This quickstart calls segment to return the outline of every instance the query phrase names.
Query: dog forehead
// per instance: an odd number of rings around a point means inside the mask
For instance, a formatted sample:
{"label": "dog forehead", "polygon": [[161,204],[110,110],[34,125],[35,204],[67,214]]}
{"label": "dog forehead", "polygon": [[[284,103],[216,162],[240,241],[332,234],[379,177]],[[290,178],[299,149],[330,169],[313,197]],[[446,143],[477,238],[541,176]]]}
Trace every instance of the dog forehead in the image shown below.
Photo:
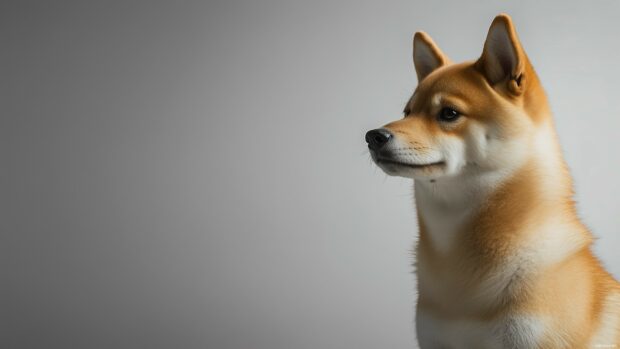
{"label": "dog forehead", "polygon": [[420,82],[406,106],[405,113],[413,113],[422,111],[432,107],[437,107],[441,102],[444,97],[455,96],[466,100],[470,97],[479,97],[482,92],[480,88],[483,78],[473,67],[472,63],[462,63],[442,67],[434,71],[428,76]]}

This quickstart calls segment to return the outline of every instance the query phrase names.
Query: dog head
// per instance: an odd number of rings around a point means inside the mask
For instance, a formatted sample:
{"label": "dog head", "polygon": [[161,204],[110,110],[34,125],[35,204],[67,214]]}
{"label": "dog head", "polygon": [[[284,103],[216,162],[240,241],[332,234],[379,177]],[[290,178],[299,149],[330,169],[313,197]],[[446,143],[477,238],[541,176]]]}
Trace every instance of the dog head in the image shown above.
{"label": "dog head", "polygon": [[366,139],[371,155],[376,164],[388,174],[423,180],[435,181],[439,179],[489,171],[500,171],[515,167],[524,162],[533,149],[533,136],[538,125],[550,118],[546,97],[537,77],[520,43],[510,17],[502,14],[496,17],[490,26],[481,57],[476,61],[453,64],[426,33],[420,32],[415,34],[413,44],[413,60],[419,83],[412,96],[405,106],[403,118],[366,133]]}

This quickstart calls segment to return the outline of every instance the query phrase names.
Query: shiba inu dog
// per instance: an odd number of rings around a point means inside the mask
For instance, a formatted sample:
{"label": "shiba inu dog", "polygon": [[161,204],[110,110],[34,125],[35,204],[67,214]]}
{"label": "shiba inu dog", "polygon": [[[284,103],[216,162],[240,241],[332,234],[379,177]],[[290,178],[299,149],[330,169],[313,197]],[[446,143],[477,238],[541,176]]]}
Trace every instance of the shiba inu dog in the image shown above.
{"label": "shiba inu dog", "polygon": [[510,17],[503,14],[496,17],[490,26],[481,57],[476,61],[453,64],[426,33],[419,32],[414,35],[413,59],[419,83],[404,110],[404,118],[368,132],[366,138],[373,161],[389,175],[412,178],[420,233],[416,248],[416,269],[419,289],[416,316],[417,336],[421,348],[620,348],[620,285],[601,265],[591,250],[592,236],[576,215],[571,179],[560,150],[545,92],[518,38]]}

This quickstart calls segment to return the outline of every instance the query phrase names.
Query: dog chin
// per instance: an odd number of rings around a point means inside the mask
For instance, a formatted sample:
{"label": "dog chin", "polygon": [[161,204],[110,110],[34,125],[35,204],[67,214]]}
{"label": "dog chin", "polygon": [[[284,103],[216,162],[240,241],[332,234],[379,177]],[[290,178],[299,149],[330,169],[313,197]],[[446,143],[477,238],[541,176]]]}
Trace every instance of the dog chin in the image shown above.
{"label": "dog chin", "polygon": [[422,179],[435,178],[442,175],[446,167],[445,163],[441,161],[427,164],[410,164],[391,160],[375,159],[375,163],[388,175],[414,179]]}

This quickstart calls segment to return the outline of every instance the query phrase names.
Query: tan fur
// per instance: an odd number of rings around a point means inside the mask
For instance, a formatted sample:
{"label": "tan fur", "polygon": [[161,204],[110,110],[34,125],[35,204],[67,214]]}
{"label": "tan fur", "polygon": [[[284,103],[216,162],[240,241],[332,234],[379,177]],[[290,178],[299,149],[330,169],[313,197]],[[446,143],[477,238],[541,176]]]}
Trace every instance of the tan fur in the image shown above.
{"label": "tan fur", "polygon": [[[502,144],[514,140],[520,143],[513,159],[509,154],[478,163],[468,163],[455,175],[443,175],[441,165],[433,165],[415,170],[412,175],[416,183],[416,203],[420,233],[416,249],[419,288],[418,311],[440,324],[463,320],[481,328],[499,325],[498,335],[503,347],[518,347],[521,339],[500,338],[512,334],[508,324],[504,331],[500,324],[524,318],[540,321],[540,334],[531,334],[527,348],[620,348],[620,285],[603,268],[591,251],[592,235],[578,218],[573,197],[572,182],[557,142],[549,106],[542,86],[519,41],[511,19],[506,15],[499,15],[491,25],[506,28],[517,59],[506,79],[494,81],[499,75],[490,62],[493,58],[492,43],[488,38],[480,60],[453,65],[426,33],[415,34],[414,45],[423,45],[432,55],[415,59],[429,59],[418,73],[421,81],[405,109],[405,118],[384,126],[407,151],[422,157],[433,152],[440,140],[448,142],[452,139],[464,142],[471,151],[467,138],[472,136],[475,127],[486,131],[487,141]],[[428,221],[445,212],[446,216],[459,217],[459,210],[463,210],[463,220],[455,219],[456,229],[446,237],[453,240],[443,248],[437,245],[438,238],[428,228],[442,222]],[[493,184],[484,184],[461,190],[460,183],[467,188],[468,179],[487,172],[507,173]],[[436,116],[444,106],[456,107],[463,116],[455,122],[438,122]],[[429,338],[427,347],[442,347],[442,338]],[[494,347],[483,343],[461,346],[475,348]],[[399,175],[406,170],[385,168],[386,172]],[[430,72],[424,69],[435,63],[436,67]]]}

